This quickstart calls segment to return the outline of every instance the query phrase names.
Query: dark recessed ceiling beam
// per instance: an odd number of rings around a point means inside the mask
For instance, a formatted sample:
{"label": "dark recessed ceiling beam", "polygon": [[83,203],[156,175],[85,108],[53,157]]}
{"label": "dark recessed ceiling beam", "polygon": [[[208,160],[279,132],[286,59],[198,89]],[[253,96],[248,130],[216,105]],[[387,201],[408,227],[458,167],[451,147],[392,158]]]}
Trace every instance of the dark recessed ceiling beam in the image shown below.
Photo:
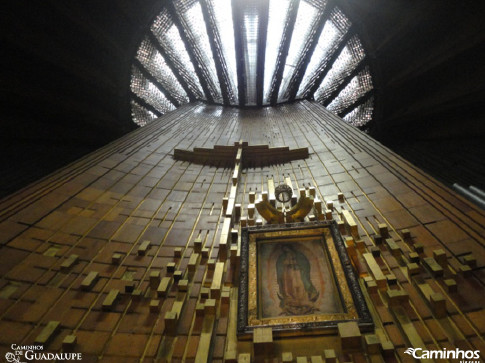
{"label": "dark recessed ceiling beam", "polygon": [[214,17],[213,11],[207,0],[200,0],[201,9],[203,14],[205,24],[214,61],[220,86],[224,105],[230,105],[232,100],[235,96],[232,91],[228,73],[228,69],[222,51],[222,42],[220,36]]}
{"label": "dark recessed ceiling beam", "polygon": [[179,83],[187,94],[190,102],[194,102],[197,98],[185,80],[180,73],[177,67],[170,57],[165,51],[154,34],[150,30],[147,33],[150,42],[161,55]]}
{"label": "dark recessed ceiling beam", "polygon": [[289,11],[289,15],[287,19],[276,63],[276,68],[272,80],[271,85],[270,102],[273,106],[277,104],[279,90],[282,80],[283,74],[290,45],[295,24],[297,16],[299,5],[300,0],[292,0],[290,4]]}
{"label": "dark recessed ceiling beam", "polygon": [[337,87],[326,99],[321,102],[323,106],[327,107],[339,94],[350,82],[353,78],[359,74],[362,70],[364,70],[367,65],[364,58],[356,67],[353,71],[349,73]]}
{"label": "dark recessed ceiling beam", "polygon": [[161,93],[163,93],[166,98],[176,107],[180,107],[180,102],[175,98],[174,98],[168,90],[149,72],[139,60],[135,58],[134,61],[135,66],[138,68],[144,77],[157,87]]}
{"label": "dark recessed ceiling beam", "polygon": [[215,103],[213,98],[207,81],[204,76],[202,69],[203,65],[199,60],[195,53],[193,44],[192,44],[187,33],[184,29],[182,22],[176,10],[174,3],[171,1],[166,1],[166,8],[170,15],[173,22],[177,28],[179,32],[181,38],[184,44],[191,61],[193,65],[197,76],[204,92],[206,99],[209,103]]}
{"label": "dark recessed ceiling beam", "polygon": [[242,19],[242,12],[241,1],[236,0],[232,0],[232,10],[234,33],[235,40],[236,62],[238,81],[238,90],[239,106],[244,107],[246,104],[246,78],[245,63],[243,51],[243,37],[244,29]]}
{"label": "dark recessed ceiling beam", "polygon": [[339,112],[338,111],[338,116],[342,118],[343,117],[350,112],[359,106],[363,104],[369,100],[374,94],[374,90],[371,90],[367,92],[355,102],[352,104],[348,106],[343,110]]}
{"label": "dark recessed ceiling beam", "polygon": [[134,101],[148,110],[154,113],[157,117],[161,117],[163,114],[155,108],[150,104],[140,97],[133,92],[131,90],[131,97]]}
{"label": "dark recessed ceiling beam", "polygon": [[268,22],[269,12],[269,0],[262,0],[259,5],[259,10],[258,8],[259,15],[258,46],[257,56],[256,89],[256,100],[257,106],[263,106],[264,86],[264,73],[267,37]]}
{"label": "dark recessed ceiling beam", "polygon": [[351,26],[346,33],[339,44],[320,70],[317,71],[317,75],[312,85],[309,90],[305,90],[304,94],[307,98],[309,97],[313,97],[314,94],[320,86],[322,82],[325,78],[332,67],[332,66],[339,56],[347,44],[350,39],[353,35],[353,30]]}
{"label": "dark recessed ceiling beam", "polygon": [[295,100],[298,90],[303,78],[309,63],[317,45],[326,22],[330,17],[333,9],[335,5],[335,0],[329,0],[325,7],[322,14],[316,24],[313,32],[306,45],[306,49],[300,58],[292,77],[289,83],[288,88],[289,101],[291,102]]}

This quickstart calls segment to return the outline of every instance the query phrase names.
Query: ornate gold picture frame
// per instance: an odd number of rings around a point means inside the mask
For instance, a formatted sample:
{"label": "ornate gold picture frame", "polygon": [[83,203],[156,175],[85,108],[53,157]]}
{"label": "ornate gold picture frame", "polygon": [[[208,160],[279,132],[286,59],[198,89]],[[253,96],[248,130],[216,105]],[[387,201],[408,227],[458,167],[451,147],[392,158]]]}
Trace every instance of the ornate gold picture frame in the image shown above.
{"label": "ornate gold picture frame", "polygon": [[336,224],[336,222],[322,222],[300,223],[284,225],[271,225],[243,228],[241,243],[241,276],[239,294],[238,333],[241,338],[248,336],[255,327],[271,327],[275,335],[296,335],[317,334],[334,331],[339,322],[356,321],[363,330],[372,329],[373,325],[371,316]]}

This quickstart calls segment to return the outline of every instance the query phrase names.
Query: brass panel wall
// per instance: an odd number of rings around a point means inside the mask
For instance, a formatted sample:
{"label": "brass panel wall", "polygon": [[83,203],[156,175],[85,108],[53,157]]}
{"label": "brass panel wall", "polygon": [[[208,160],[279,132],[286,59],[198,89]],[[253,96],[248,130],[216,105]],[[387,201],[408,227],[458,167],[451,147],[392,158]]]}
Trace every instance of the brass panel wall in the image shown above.
{"label": "brass panel wall", "polygon": [[[231,191],[233,170],[191,164],[173,160],[174,148],[188,149],[232,144],[240,140],[272,146],[309,147],[309,159],[261,168],[242,170],[235,202],[242,204],[242,215],[247,215],[248,193],[268,190],[268,178],[277,185],[290,176],[294,187],[315,187],[320,200],[334,203],[332,218],[340,222],[342,210],[348,211],[357,224],[359,247],[356,266],[376,327],[374,333],[365,333],[360,339],[361,349],[344,350],[338,333],[322,336],[275,339],[269,350],[278,362],[291,353],[295,361],[316,361],[332,348],[340,361],[397,361],[410,359],[403,351],[418,344],[429,350],[443,348],[485,351],[485,302],[480,298],[485,292],[484,213],[364,134],[349,126],[317,104],[305,101],[297,104],[254,110],[243,110],[198,104],[185,106],[99,150],[2,201],[0,207],[0,355],[12,351],[11,344],[25,345],[44,340],[46,352],[70,351],[83,353],[84,361],[215,361],[238,359],[239,354],[249,353],[256,361],[260,358],[251,341],[242,342],[235,339],[235,320],[237,289],[236,260],[220,258],[219,247],[224,220],[222,201]],[[364,277],[375,279],[375,266],[386,276],[383,288],[376,291],[371,284],[364,284]],[[210,296],[208,289],[219,276],[218,262],[224,263],[220,296]],[[385,241],[379,245],[375,235],[387,233],[397,246],[393,251]],[[198,237],[204,249],[194,264],[194,242]],[[426,266],[424,258],[434,258],[443,271]],[[370,267],[362,255],[372,251],[375,255]],[[411,261],[418,261],[416,273],[410,277]],[[372,347],[370,335],[377,336],[377,345]]]}

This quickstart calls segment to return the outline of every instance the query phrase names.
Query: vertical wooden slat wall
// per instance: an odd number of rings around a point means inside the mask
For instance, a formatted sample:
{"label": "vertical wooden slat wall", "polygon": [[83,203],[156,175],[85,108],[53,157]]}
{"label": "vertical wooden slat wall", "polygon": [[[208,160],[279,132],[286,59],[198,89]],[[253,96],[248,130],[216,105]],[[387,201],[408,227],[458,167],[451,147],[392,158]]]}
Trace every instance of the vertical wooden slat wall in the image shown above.
{"label": "vertical wooden slat wall", "polygon": [[[247,215],[248,193],[268,191],[268,186],[291,180],[294,188],[315,187],[318,198],[325,203],[333,201],[332,218],[338,221],[346,214],[356,221],[361,249],[356,252],[360,266],[361,284],[375,323],[375,331],[361,336],[362,349],[346,350],[338,333],[321,336],[274,339],[271,350],[274,361],[316,362],[334,355],[341,362],[408,361],[405,349],[421,343],[428,349],[449,349],[480,350],[485,355],[485,248],[485,213],[392,152],[314,103],[308,101],[271,108],[241,110],[201,104],[186,105],[9,197],[0,202],[0,355],[12,351],[11,344],[24,345],[43,343],[47,352],[81,352],[85,362],[186,361],[257,361],[263,359],[250,341],[238,341],[235,334],[237,306],[237,278],[231,275],[238,258],[222,258],[219,249],[225,219],[221,201],[231,193],[233,170],[193,164],[173,160],[174,149],[212,148],[216,145],[233,145],[241,139],[255,145],[309,147],[309,159],[241,171],[235,202],[241,204],[242,215]],[[377,234],[385,238],[380,245]],[[375,279],[382,286],[374,288]]]}

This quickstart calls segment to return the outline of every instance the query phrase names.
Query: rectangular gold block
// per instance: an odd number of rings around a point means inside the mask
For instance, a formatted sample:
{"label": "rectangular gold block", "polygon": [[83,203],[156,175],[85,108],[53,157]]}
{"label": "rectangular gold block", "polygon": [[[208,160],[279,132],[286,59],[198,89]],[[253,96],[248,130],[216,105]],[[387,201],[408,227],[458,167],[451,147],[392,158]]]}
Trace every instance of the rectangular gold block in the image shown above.
{"label": "rectangular gold block", "polygon": [[158,285],[159,287],[160,279],[160,271],[151,271],[149,277],[149,283],[150,287],[152,290],[157,289]]}
{"label": "rectangular gold block", "polygon": [[389,303],[390,306],[393,307],[400,306],[405,303],[409,300],[409,296],[407,292],[404,290],[394,290],[388,289],[387,291],[387,295]]}
{"label": "rectangular gold block", "polygon": [[81,283],[81,289],[84,290],[88,290],[92,288],[97,280],[99,276],[99,273],[95,271],[92,271],[88,273],[88,274]]}
{"label": "rectangular gold block", "polygon": [[434,277],[438,277],[443,276],[444,272],[442,267],[438,264],[434,258],[430,257],[423,258],[423,260],[424,265],[428,268],[428,269]]}
{"label": "rectangular gold block", "polygon": [[189,259],[188,265],[187,266],[188,270],[190,273],[194,273],[196,269],[197,265],[197,262],[200,255],[197,253],[192,253]]}
{"label": "rectangular gold block", "polygon": [[150,312],[155,313],[159,311],[160,309],[160,300],[153,299],[150,301],[149,308]]}
{"label": "rectangular gold block", "polygon": [[112,256],[112,263],[115,264],[120,264],[122,258],[122,254],[118,253],[114,253]]}
{"label": "rectangular gold block", "polygon": [[337,327],[340,339],[342,350],[346,350],[359,349],[361,348],[361,343],[362,337],[357,323],[353,321],[352,322],[338,323]]}
{"label": "rectangular gold block", "polygon": [[434,315],[437,318],[443,318],[447,316],[446,301],[445,297],[440,293],[435,293],[430,296],[430,305]]}
{"label": "rectangular gold block", "polygon": [[357,225],[355,221],[348,210],[342,210],[342,213],[343,219],[350,231],[352,236],[355,238],[359,239],[359,234]]}
{"label": "rectangular gold block", "polygon": [[142,242],[138,249],[137,254],[140,256],[145,256],[148,249],[149,249],[150,245],[151,242],[148,240],[146,240]]}
{"label": "rectangular gold block", "polygon": [[64,350],[71,350],[77,343],[77,336],[75,335],[66,335],[62,343],[62,346]]}
{"label": "rectangular gold block", "polygon": [[199,253],[201,252],[202,246],[202,240],[200,236],[200,234],[194,241],[194,252]]}
{"label": "rectangular gold block", "polygon": [[102,309],[105,310],[111,310],[115,302],[119,295],[119,290],[115,289],[112,289],[108,294],[104,300],[102,304]]}
{"label": "rectangular gold block", "polygon": [[215,314],[216,312],[216,300],[214,299],[207,299],[204,304],[204,312],[207,314]]}
{"label": "rectangular gold block", "polygon": [[222,281],[224,270],[224,263],[222,262],[217,262],[215,268],[214,274],[211,286],[210,291],[211,298],[216,298],[216,299],[220,297],[220,294],[222,285]]}
{"label": "rectangular gold block", "polygon": [[378,224],[378,226],[379,234],[384,238],[388,238],[389,236],[388,228],[387,224],[381,223],[382,224]]}
{"label": "rectangular gold block", "polygon": [[283,352],[282,355],[282,362],[293,362],[293,354],[290,352]]}
{"label": "rectangular gold block", "polygon": [[365,344],[367,353],[370,354],[375,354],[379,353],[380,349],[380,341],[378,337],[374,334],[369,334],[364,336]]}
{"label": "rectangular gold block", "polygon": [[157,289],[157,296],[162,297],[166,296],[167,294],[171,279],[170,277],[163,277],[160,282]]}
{"label": "rectangular gold block", "polygon": [[186,292],[188,289],[188,285],[189,281],[185,279],[179,280],[177,286],[179,291],[184,292]]}
{"label": "rectangular gold block", "polygon": [[443,269],[446,268],[448,262],[446,253],[443,249],[439,249],[437,250],[433,250],[433,257],[436,261]]}
{"label": "rectangular gold block", "polygon": [[60,322],[58,321],[49,321],[47,324],[40,333],[35,339],[34,342],[37,344],[47,344],[59,328],[60,326]]}
{"label": "rectangular gold block", "polygon": [[363,256],[366,263],[371,271],[372,275],[373,275],[377,285],[379,289],[384,289],[387,285],[387,280],[384,275],[380,267],[371,253],[364,253]]}
{"label": "rectangular gold block", "polygon": [[334,349],[326,349],[324,350],[324,354],[325,362],[328,363],[335,363],[336,361],[336,354]]}
{"label": "rectangular gold block", "polygon": [[169,312],[166,312],[164,318],[165,328],[164,333],[167,335],[174,335],[176,334],[177,324],[177,314],[171,311],[167,311]]}
{"label": "rectangular gold block", "polygon": [[386,238],[388,239],[385,239],[386,244],[389,250],[394,257],[397,258],[401,256],[401,251],[399,247],[395,241],[391,238]]}
{"label": "rectangular gold block", "polygon": [[268,327],[262,328],[254,328],[253,333],[253,342],[254,352],[256,357],[268,357],[272,355],[274,350],[273,339],[273,335],[272,328]]}
{"label": "rectangular gold block", "polygon": [[238,355],[238,359],[237,362],[240,363],[250,363],[251,361],[251,355],[248,353],[241,353]]}
{"label": "rectangular gold block", "polygon": [[71,268],[74,264],[76,264],[79,258],[79,255],[75,254],[71,254],[61,265],[60,267],[61,271],[66,271]]}

